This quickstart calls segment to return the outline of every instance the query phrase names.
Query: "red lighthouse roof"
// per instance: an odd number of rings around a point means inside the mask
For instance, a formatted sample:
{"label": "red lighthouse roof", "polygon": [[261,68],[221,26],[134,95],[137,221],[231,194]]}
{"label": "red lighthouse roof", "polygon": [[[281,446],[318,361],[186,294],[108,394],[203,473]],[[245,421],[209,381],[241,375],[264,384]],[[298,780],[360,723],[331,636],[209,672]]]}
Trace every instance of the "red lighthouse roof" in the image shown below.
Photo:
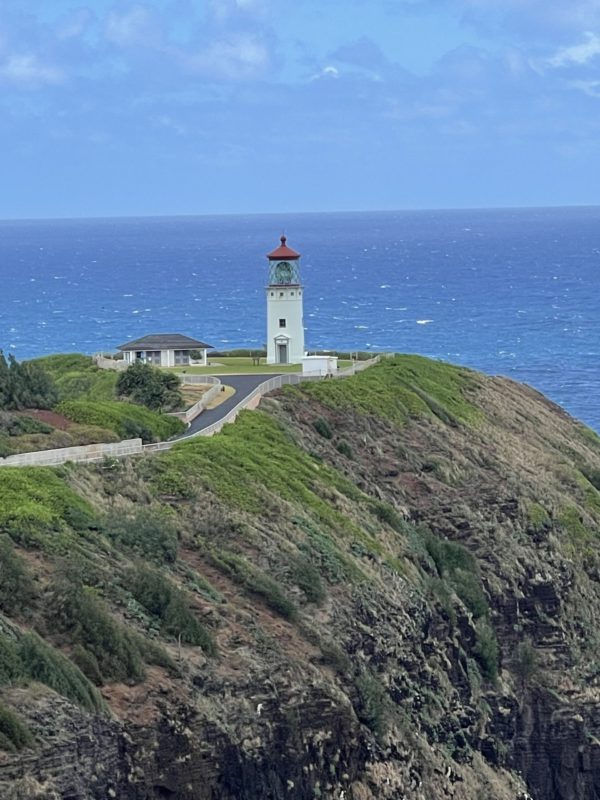
{"label": "red lighthouse roof", "polygon": [[287,246],[286,243],[287,240],[285,235],[280,236],[281,245],[266,256],[270,260],[295,260],[300,258],[300,254]]}

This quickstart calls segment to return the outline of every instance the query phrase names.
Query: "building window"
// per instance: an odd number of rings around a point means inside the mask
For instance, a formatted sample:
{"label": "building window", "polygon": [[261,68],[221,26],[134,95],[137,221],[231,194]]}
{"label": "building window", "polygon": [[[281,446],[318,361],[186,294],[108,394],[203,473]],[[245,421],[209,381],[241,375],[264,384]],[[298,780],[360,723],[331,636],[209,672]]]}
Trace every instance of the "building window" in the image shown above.
{"label": "building window", "polygon": [[185,365],[189,364],[189,350],[174,350],[175,361],[175,365]]}
{"label": "building window", "polygon": [[284,318],[280,318],[279,321],[279,327],[281,328],[285,328],[286,326],[286,319]]}
{"label": "building window", "polygon": [[294,296],[294,291],[291,291],[291,296]]}
{"label": "building window", "polygon": [[280,292],[279,296],[282,297],[284,297],[284,292]]}
{"label": "building window", "polygon": [[298,293],[299,297],[302,293],[300,290]]}
{"label": "building window", "polygon": [[270,294],[272,298],[274,296],[274,292],[272,292]]}

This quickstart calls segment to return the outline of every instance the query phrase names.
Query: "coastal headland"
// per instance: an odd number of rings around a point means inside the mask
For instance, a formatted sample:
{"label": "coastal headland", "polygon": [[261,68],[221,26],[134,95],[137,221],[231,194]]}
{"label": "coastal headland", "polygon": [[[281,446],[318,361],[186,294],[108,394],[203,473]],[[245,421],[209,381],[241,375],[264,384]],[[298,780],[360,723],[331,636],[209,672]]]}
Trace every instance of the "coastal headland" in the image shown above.
{"label": "coastal headland", "polygon": [[212,438],[198,437],[157,455],[59,468],[5,467],[0,470],[0,793],[6,800],[106,800],[264,800],[394,800],[399,799],[593,800],[600,784],[600,704],[597,698],[600,603],[600,437],[528,386],[415,356],[393,356],[349,378],[300,384],[276,390]]}

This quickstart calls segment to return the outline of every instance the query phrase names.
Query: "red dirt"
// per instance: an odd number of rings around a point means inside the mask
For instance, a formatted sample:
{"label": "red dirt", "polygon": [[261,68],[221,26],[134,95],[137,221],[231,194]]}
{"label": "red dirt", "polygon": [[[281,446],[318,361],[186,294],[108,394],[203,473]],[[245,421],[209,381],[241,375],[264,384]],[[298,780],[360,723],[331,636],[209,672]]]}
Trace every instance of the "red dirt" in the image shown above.
{"label": "red dirt", "polygon": [[65,417],[53,411],[37,409],[27,409],[18,413],[35,418],[60,430],[68,430],[73,424],[73,422]]}

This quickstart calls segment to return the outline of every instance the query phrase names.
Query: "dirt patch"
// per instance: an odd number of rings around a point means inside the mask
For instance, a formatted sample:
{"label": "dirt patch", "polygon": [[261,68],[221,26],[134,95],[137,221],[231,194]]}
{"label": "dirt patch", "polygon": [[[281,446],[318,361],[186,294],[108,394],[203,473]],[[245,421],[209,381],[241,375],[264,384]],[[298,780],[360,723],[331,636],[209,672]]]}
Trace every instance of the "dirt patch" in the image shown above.
{"label": "dirt patch", "polygon": [[27,409],[16,413],[22,415],[32,417],[60,430],[68,430],[74,423],[62,415],[52,411],[39,409]]}

